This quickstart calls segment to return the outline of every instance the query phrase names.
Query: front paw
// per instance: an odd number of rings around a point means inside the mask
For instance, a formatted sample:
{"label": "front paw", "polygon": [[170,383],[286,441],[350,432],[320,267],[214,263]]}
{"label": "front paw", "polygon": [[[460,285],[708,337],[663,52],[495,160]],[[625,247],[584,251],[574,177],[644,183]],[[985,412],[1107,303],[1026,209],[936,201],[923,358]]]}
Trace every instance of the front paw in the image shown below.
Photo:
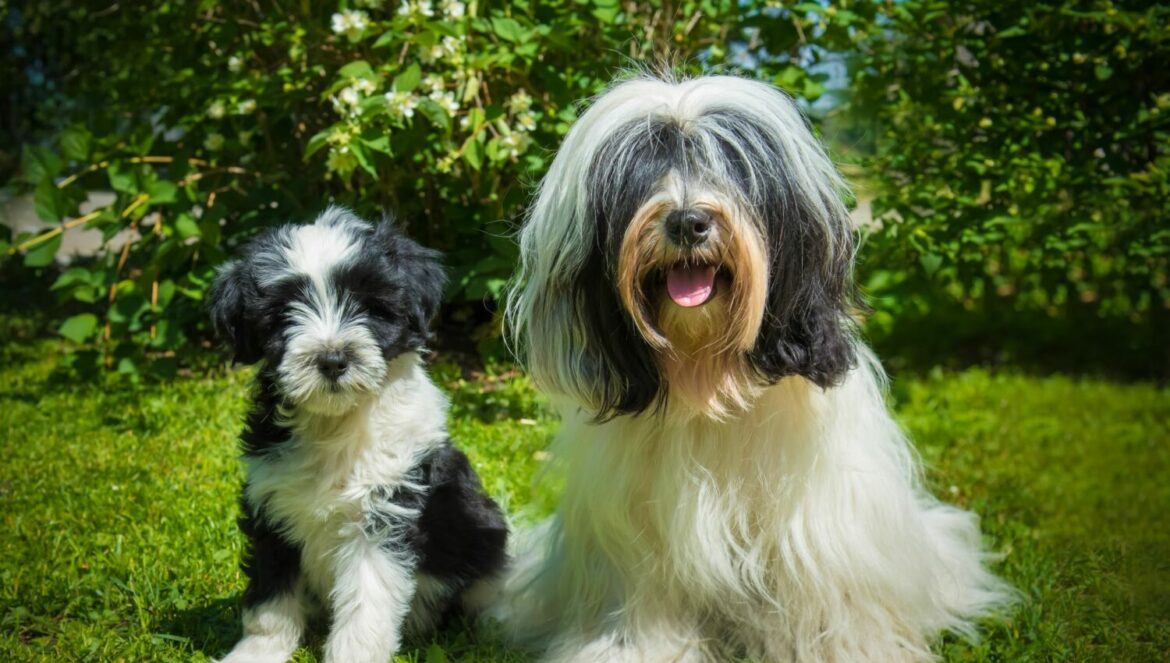
{"label": "front paw", "polygon": [[343,631],[336,631],[329,636],[324,649],[324,663],[388,663],[398,649],[399,639],[396,635],[379,632],[372,629],[360,633],[351,629]]}
{"label": "front paw", "polygon": [[280,638],[259,636],[252,635],[244,638],[225,656],[212,663],[285,663],[290,657],[292,652],[289,648],[288,643]]}

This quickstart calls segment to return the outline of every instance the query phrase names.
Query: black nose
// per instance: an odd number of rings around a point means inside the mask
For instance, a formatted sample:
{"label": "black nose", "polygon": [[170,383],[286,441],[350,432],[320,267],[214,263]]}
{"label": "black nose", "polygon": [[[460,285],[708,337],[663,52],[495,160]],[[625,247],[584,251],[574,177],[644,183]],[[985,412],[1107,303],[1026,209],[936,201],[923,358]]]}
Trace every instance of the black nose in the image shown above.
{"label": "black nose", "polygon": [[344,374],[348,367],[348,359],[345,353],[341,351],[327,351],[318,355],[316,361],[318,367],[322,374],[331,380],[337,380]]}
{"label": "black nose", "polygon": [[669,213],[665,221],[665,228],[668,239],[677,246],[684,248],[691,248],[705,242],[711,234],[713,227],[713,221],[711,215],[702,209],[693,208],[682,210],[675,210]]}

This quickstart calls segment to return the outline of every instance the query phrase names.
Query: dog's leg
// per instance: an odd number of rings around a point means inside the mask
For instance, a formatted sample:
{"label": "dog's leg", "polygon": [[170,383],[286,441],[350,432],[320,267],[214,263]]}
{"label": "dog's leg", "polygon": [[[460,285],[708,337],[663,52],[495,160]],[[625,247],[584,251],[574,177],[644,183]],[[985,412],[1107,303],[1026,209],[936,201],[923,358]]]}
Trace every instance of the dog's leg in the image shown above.
{"label": "dog's leg", "polygon": [[325,663],[386,663],[399,646],[403,626],[415,591],[414,560],[383,550],[362,535],[338,549],[335,558],[335,584],[330,599],[332,607],[333,621],[325,647]]}
{"label": "dog's leg", "polygon": [[298,591],[290,591],[275,596],[262,603],[243,609],[243,624],[244,636],[220,663],[282,663],[290,658],[299,645],[305,625],[305,612],[302,593]]}
{"label": "dog's leg", "polygon": [[245,502],[245,515],[240,522],[241,529],[248,538],[248,548],[241,568],[250,581],[243,597],[243,638],[220,663],[282,663],[289,659],[300,643],[306,622],[305,595],[300,567],[300,550],[288,542]]}

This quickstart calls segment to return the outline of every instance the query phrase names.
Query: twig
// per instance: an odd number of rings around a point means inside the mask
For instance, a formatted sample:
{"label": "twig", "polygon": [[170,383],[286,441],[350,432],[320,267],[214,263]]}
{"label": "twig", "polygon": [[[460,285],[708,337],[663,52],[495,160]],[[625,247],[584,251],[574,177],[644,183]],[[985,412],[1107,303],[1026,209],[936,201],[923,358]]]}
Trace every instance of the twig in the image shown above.
{"label": "twig", "polygon": [[30,239],[8,250],[10,255],[25,251],[32,247],[40,244],[65,231],[81,225],[99,216],[111,206],[107,206],[71,220],[64,222],[40,235]]}

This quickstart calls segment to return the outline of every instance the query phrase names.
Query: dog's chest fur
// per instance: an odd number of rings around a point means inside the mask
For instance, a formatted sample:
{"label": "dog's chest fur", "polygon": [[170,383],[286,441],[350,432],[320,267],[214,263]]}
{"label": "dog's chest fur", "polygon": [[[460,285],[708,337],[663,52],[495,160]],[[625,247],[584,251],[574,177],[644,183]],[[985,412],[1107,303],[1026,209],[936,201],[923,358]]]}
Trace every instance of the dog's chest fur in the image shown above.
{"label": "dog's chest fur", "polygon": [[383,392],[345,416],[334,418],[311,417],[291,420],[290,439],[263,455],[247,458],[246,498],[253,504],[262,505],[266,517],[293,543],[301,547],[301,564],[313,588],[320,594],[327,594],[333,584],[331,555],[346,541],[372,534],[362,529],[370,515],[396,509],[389,499],[397,490],[410,489],[413,474],[422,458],[445,440],[443,397],[417,366],[395,366],[402,374],[390,382]]}

